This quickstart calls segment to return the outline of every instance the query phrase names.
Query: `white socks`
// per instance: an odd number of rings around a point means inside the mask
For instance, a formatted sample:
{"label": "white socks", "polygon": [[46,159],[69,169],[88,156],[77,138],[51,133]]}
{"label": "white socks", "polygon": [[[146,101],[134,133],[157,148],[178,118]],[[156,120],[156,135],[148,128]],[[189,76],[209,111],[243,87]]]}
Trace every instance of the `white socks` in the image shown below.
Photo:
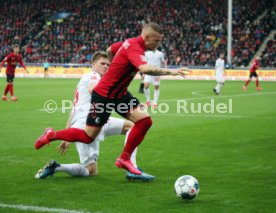
{"label": "white socks", "polygon": [[[154,104],[157,104],[159,98],[160,90],[158,89],[157,91],[155,88],[154,93]],[[150,89],[148,88],[144,88],[144,92],[146,97],[146,101],[149,102],[150,102]]]}
{"label": "white socks", "polygon": [[160,90],[158,89],[157,91],[155,88],[154,93],[154,104],[157,104],[159,98]]}
{"label": "white socks", "polygon": [[[137,151],[137,147],[136,147],[132,154],[130,159],[133,165],[137,168],[138,168],[136,160]],[[125,144],[126,144],[128,136],[131,130],[131,129],[127,131],[125,138]]]}
{"label": "white socks", "polygon": [[87,168],[84,166],[80,164],[60,164],[60,166],[58,167],[56,167],[55,172],[65,172],[73,176],[89,176],[89,172]]}
{"label": "white socks", "polygon": [[[55,168],[55,172],[64,172],[70,174],[68,175],[76,176],[80,177],[89,176],[89,171],[86,167],[81,164],[76,164],[77,163],[73,164],[59,164],[61,165]],[[136,157],[137,151],[137,147],[132,154],[130,159],[134,166],[137,168]],[[125,138],[125,145],[129,134],[131,130],[131,129],[127,131]]]}
{"label": "white socks", "polygon": [[221,92],[221,89],[223,85],[222,83],[218,83],[215,88],[218,94],[219,93]]}
{"label": "white socks", "polygon": [[146,101],[149,102],[150,102],[150,89],[148,88],[144,88],[144,93],[146,97]]}

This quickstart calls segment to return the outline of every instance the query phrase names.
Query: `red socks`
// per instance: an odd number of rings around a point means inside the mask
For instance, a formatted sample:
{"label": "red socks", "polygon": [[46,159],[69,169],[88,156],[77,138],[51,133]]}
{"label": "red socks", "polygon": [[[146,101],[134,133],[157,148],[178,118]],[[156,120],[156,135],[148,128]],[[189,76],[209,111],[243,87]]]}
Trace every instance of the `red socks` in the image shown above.
{"label": "red socks", "polygon": [[4,91],[4,96],[6,96],[9,91],[10,85],[11,84],[7,84]]}
{"label": "red socks", "polygon": [[57,140],[61,140],[71,142],[80,142],[88,144],[92,142],[95,139],[90,138],[86,133],[84,130],[76,128],[68,128],[63,130],[57,131],[56,131],[49,133],[48,138],[50,141]]}
{"label": "red socks", "polygon": [[256,87],[259,87],[259,81],[257,77],[256,82]]}
{"label": "red socks", "polygon": [[[256,86],[258,89],[259,85],[259,81],[257,77],[256,79]],[[246,86],[250,83],[251,79],[250,79],[246,81],[245,86]]]}
{"label": "red socks", "polygon": [[246,86],[250,83],[251,79],[250,79],[246,81],[245,86]]}
{"label": "red socks", "polygon": [[142,141],[148,130],[151,126],[152,125],[152,121],[150,117],[146,117],[146,118],[140,120],[136,122],[134,126],[131,130],[128,136],[127,142],[123,151],[120,157],[125,160],[129,160],[131,155],[134,150]]}
{"label": "red socks", "polygon": [[13,89],[13,84],[10,84],[9,89],[11,97],[14,96]]}
{"label": "red socks", "polygon": [[8,93],[9,91],[12,98],[13,94],[14,96],[13,89],[13,84],[9,83],[8,83],[5,88],[4,92],[4,96],[6,96]]}

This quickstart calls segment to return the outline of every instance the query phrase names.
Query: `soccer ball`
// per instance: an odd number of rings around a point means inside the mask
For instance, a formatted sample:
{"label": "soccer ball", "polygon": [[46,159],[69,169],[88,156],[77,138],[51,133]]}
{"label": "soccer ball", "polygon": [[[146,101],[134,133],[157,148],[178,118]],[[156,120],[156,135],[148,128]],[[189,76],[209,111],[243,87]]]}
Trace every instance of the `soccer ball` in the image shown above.
{"label": "soccer ball", "polygon": [[199,191],[199,184],[197,180],[197,179],[192,176],[188,175],[184,175],[184,176],[179,177],[176,181],[174,186],[177,196],[181,197],[181,198],[190,200],[195,198],[198,195]]}

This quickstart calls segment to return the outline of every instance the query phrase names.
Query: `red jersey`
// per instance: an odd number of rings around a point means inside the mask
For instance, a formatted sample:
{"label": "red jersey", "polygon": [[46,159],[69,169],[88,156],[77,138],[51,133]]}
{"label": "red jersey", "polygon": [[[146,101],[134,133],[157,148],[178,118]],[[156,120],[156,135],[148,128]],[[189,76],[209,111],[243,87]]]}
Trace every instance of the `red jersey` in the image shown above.
{"label": "red jersey", "polygon": [[256,71],[259,67],[259,61],[255,59],[254,59],[253,63],[250,69],[250,72],[256,72]]}
{"label": "red jersey", "polygon": [[18,63],[24,68],[26,69],[25,65],[23,63],[21,55],[12,53],[10,53],[10,54],[6,56],[4,60],[2,62],[0,66],[2,68],[4,66],[5,62],[7,62],[6,73],[7,74],[14,75],[16,66],[18,65]]}
{"label": "red jersey", "polygon": [[124,42],[120,42],[112,44],[111,48],[112,54],[116,53],[111,63],[109,68],[105,74],[93,90],[102,96],[114,99],[115,98],[121,98],[127,93],[127,89],[130,83],[138,71],[139,66],[143,64],[147,64],[145,55],[144,57],[145,47],[144,42],[141,36],[137,37],[128,39]]}

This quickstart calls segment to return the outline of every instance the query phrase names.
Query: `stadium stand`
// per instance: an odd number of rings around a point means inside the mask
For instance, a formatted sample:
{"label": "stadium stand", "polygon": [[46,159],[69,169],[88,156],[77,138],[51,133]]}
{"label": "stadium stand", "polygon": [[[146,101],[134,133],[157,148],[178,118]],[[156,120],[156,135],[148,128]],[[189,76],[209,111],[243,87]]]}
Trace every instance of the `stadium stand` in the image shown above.
{"label": "stadium stand", "polygon": [[269,40],[266,46],[266,48],[263,52],[261,57],[262,59],[262,65],[265,67],[271,67],[275,68],[276,66],[276,62],[275,64],[276,58],[276,35],[275,33],[273,40]]}
{"label": "stadium stand", "polygon": [[[219,53],[226,50],[227,38],[227,1],[211,0],[207,1],[203,0],[191,1],[187,0],[179,1],[169,1],[165,0],[155,1],[146,0],[140,1],[136,0],[130,1],[117,0],[97,1],[70,1],[62,0],[58,1],[48,0],[13,0],[5,1],[0,10],[1,32],[0,39],[0,58],[2,59],[8,52],[12,43],[16,41],[16,35],[24,49],[23,56],[25,61],[29,63],[42,62],[46,60],[52,63],[89,63],[92,52],[99,50],[105,50],[111,43],[138,35],[143,24],[150,21],[158,22],[164,27],[164,40],[161,47],[168,57],[168,64],[173,65],[198,66],[213,66]],[[233,48],[232,53],[234,67],[246,67],[270,31],[275,29],[275,14],[271,0],[258,1],[254,0],[234,1],[233,10]],[[275,56],[275,51],[272,40],[268,45],[262,66],[274,66]],[[70,14],[65,18],[57,17],[62,13]],[[256,21],[261,14],[266,14],[257,21]]]}

